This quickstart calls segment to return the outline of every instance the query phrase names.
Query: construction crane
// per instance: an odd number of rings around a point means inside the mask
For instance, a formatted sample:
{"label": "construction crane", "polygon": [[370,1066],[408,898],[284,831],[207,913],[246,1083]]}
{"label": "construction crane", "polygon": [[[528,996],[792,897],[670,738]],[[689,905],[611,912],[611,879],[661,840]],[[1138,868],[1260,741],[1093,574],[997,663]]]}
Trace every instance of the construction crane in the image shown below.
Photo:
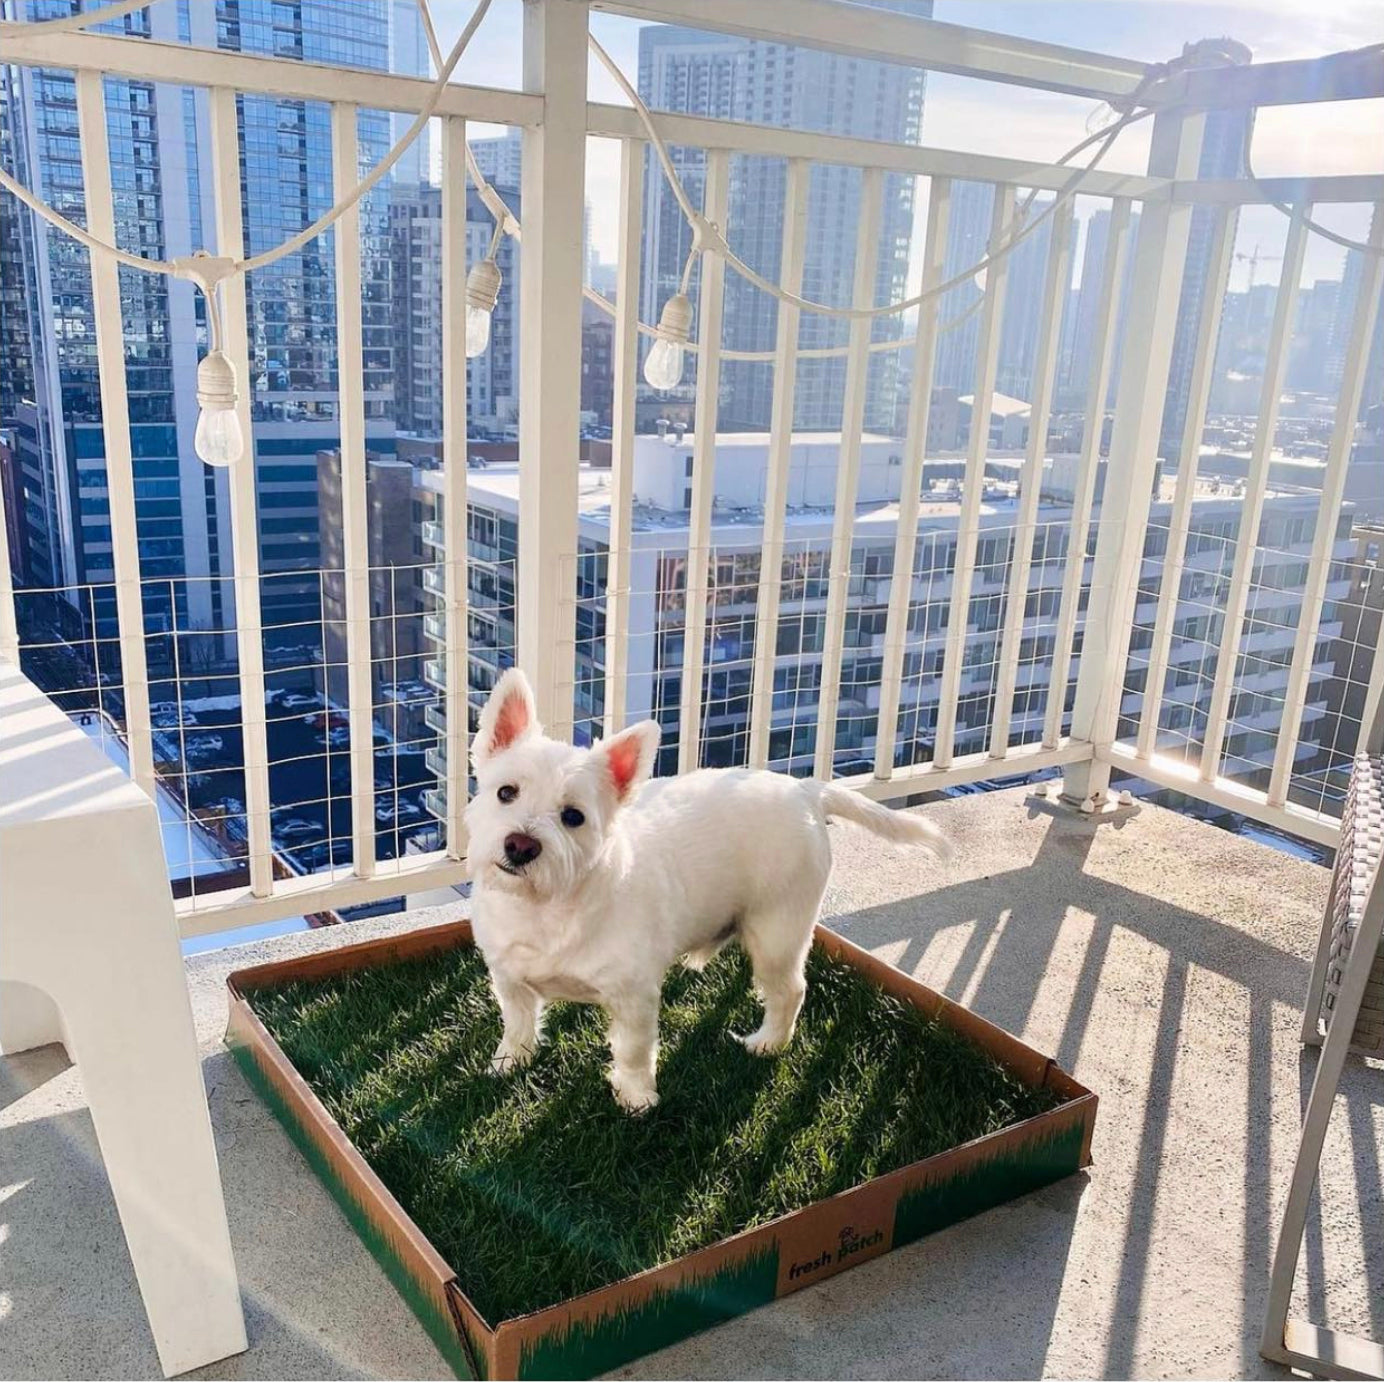
{"label": "construction crane", "polygon": [[1260,243],[1256,243],[1252,251],[1248,254],[1236,252],[1233,259],[1237,262],[1247,262],[1249,266],[1249,276],[1247,286],[1247,291],[1252,290],[1255,285],[1257,267],[1261,259],[1267,262],[1282,262],[1283,255],[1262,255]]}

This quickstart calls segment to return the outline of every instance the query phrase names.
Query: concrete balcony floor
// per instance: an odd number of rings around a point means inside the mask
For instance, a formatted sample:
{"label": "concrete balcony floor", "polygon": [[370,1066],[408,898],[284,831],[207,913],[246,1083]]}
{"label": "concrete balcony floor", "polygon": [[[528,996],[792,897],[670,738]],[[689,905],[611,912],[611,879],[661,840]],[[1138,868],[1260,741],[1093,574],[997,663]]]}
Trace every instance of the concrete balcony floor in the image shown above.
{"label": "concrete balcony floor", "polygon": [[[1091,1172],[947,1231],[647,1359],[626,1374],[660,1377],[1283,1376],[1256,1354],[1272,1242],[1316,1054],[1297,1047],[1298,1014],[1327,881],[1325,870],[1148,805],[1097,823],[1011,789],[925,807],[956,841],[958,857],[943,869],[876,849],[871,838],[841,827],[827,919],[849,936],[1054,1055],[1101,1096]],[[451,917],[451,908],[292,936],[197,958],[188,964],[252,1342],[249,1353],[206,1369],[208,1378],[440,1377],[445,1369],[424,1333],[221,1047],[227,970]],[[157,1365],[77,1077],[53,1047],[0,1065],[0,1375],[158,1377]],[[1384,1335],[1384,1236],[1379,1233],[1384,1162],[1384,1071],[1353,1060],[1347,1072],[1322,1165],[1323,1203],[1309,1225],[1295,1308],[1350,1332]]]}

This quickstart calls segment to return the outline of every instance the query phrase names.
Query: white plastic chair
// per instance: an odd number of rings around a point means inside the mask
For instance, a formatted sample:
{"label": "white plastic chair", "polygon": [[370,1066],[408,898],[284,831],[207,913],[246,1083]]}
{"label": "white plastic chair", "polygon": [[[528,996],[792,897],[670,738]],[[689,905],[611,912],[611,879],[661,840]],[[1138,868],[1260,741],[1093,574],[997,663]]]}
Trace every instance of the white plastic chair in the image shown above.
{"label": "white plastic chair", "polygon": [[[78,1068],[164,1373],[174,1375],[246,1350],[247,1338],[155,804],[14,667],[0,661],[0,1053],[10,1054],[59,1041]],[[56,1264],[65,1245],[53,1244]]]}

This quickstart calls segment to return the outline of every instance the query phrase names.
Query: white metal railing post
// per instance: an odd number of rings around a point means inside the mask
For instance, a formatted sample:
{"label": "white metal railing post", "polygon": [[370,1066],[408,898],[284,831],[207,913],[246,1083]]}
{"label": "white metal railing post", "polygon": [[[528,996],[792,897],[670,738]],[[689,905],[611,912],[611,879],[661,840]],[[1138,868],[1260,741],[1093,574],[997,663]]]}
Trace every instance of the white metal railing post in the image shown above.
{"label": "white metal railing post", "polygon": [[[376,866],[374,789],[373,674],[365,412],[360,229],[361,209],[359,201],[341,216],[334,229],[340,445],[340,472],[345,640],[347,669],[353,859],[354,873],[363,878],[374,876]],[[332,104],[333,197],[342,197],[359,180],[358,109],[354,103],[338,102]]]}
{"label": "white metal railing post", "polygon": [[447,117],[442,121],[441,216],[442,370],[443,438],[443,521],[445,662],[446,792],[445,846],[449,858],[460,859],[465,853],[464,813],[469,782],[468,517],[468,473],[467,360],[464,347],[466,304],[467,180],[465,119]]}
{"label": "white metal railing post", "polygon": [[1327,581],[1333,557],[1337,519],[1341,507],[1374,332],[1384,270],[1384,201],[1375,205],[1369,235],[1374,253],[1364,254],[1349,338],[1344,355],[1344,372],[1327,452],[1322,490],[1306,584],[1296,634],[1283,713],[1268,792],[1269,805],[1282,805],[1286,800],[1310,678],[1313,645],[1324,606]]}
{"label": "white metal railing post", "polygon": [[[246,453],[228,475],[234,576],[235,630],[240,686],[246,821],[251,895],[261,899],[274,891],[260,581],[259,534],[257,520],[257,470],[250,402],[250,377],[245,279],[238,275],[222,283],[220,297],[225,348],[240,380],[237,414],[246,442]],[[244,253],[239,134],[235,91],[218,86],[209,92],[210,130],[217,253],[238,258]]]}
{"label": "white metal railing post", "polygon": [[1159,587],[1137,743],[1138,754],[1143,758],[1155,751],[1164,687],[1170,658],[1196,486],[1201,442],[1214,374],[1215,351],[1234,249],[1236,214],[1231,207],[1217,207],[1209,249],[1206,289],[1198,325],[1174,492]]}
{"label": "white metal railing post", "polygon": [[[774,675],[777,658],[777,631],[781,594],[787,496],[791,459],[800,308],[785,300],[778,304],[763,530],[749,709],[750,721],[748,766],[764,767],[768,761],[772,726]],[[787,165],[784,186],[784,217],[780,263],[780,285],[794,295],[801,292],[805,255],[809,167],[803,159],[791,159]]]}
{"label": "white metal railing post", "polygon": [[1299,202],[1290,223],[1265,359],[1259,410],[1247,474],[1230,579],[1200,765],[1200,779],[1207,782],[1219,776],[1220,763],[1230,720],[1239,650],[1247,620],[1250,593],[1282,391],[1285,379],[1307,237],[1307,205]]}
{"label": "white metal railing post", "polygon": [[[694,424],[692,492],[689,519],[678,751],[678,770],[685,773],[699,766],[703,707],[703,688],[716,459],[716,433],[718,428],[725,261],[714,253],[701,258],[697,321],[698,347]],[[710,150],[706,157],[703,214],[711,223],[724,226],[728,217],[729,159],[724,151]]]}
{"label": "white metal railing post", "polygon": [[[979,327],[967,452],[959,514],[935,733],[933,763],[947,768],[953,760],[956,727],[978,543],[980,514],[990,437],[991,410],[995,388],[1009,259],[1003,258],[988,266]],[[1014,213],[1015,191],[1011,185],[995,188],[988,248],[992,253],[998,248]]]}
{"label": "white metal railing post", "polygon": [[1062,319],[1070,285],[1073,218],[1073,203],[1068,199],[1053,214],[1035,359],[1028,439],[1020,486],[989,747],[990,757],[1001,759],[1008,754],[1017,678],[1030,588],[1033,550],[1037,539],[1037,519],[1047,447],[1047,432],[1059,353]]}
{"label": "white metal railing post", "polygon": [[[1107,794],[1138,579],[1142,563],[1192,210],[1191,204],[1152,199],[1144,204],[1132,269],[1128,313],[1096,551],[1071,726],[1071,739],[1093,745],[1093,758],[1068,767],[1063,792],[1070,799],[1100,803]],[[1192,180],[1197,174],[1205,124],[1204,113],[1172,110],[1154,117],[1149,160],[1149,175]]]}
{"label": "white metal railing post", "polygon": [[[134,780],[152,796],[156,788],[136,508],[118,265],[115,259],[105,254],[91,254],[91,282],[102,415],[105,463],[127,739]],[[89,232],[108,243],[117,243],[102,73],[93,69],[77,72],[76,87],[86,221]]]}
{"label": "white metal railing post", "polygon": [[1071,505],[1067,558],[1064,571],[1042,743],[1055,748],[1060,739],[1093,511],[1105,412],[1131,223],[1131,206],[1128,198],[1116,198],[1112,204],[1101,281],[1101,310],[1090,346],[1090,370],[1087,383],[1086,414]]}
{"label": "white metal railing post", "polygon": [[610,486],[610,540],[607,567],[605,734],[614,734],[624,728],[627,714],[632,524],[638,357],[638,318],[642,239],[645,142],[626,138],[621,143],[620,209],[617,257],[618,271],[613,342],[612,448]]}
{"label": "white metal railing post", "polygon": [[524,231],[520,315],[520,458],[518,569],[516,584],[518,661],[531,680],[541,721],[558,737],[570,734],[573,709],[570,695],[560,704],[558,690],[573,681],[578,496],[582,273],[587,97],[587,5],[584,0],[527,0],[523,10],[523,90],[542,96],[541,122],[523,128],[521,186]]}
{"label": "white metal railing post", "polygon": [[[900,497],[881,672],[880,694],[873,777],[884,782],[893,776],[911,600],[932,385],[939,326],[939,297],[933,294],[919,306],[902,471]],[[943,281],[951,197],[951,181],[935,177],[930,184],[923,252],[922,290],[932,289]]]}
{"label": "white metal railing post", "polygon": [[[851,320],[842,416],[842,434],[833,511],[833,526],[814,767],[816,777],[826,780],[833,776],[848,594],[869,370],[868,348],[873,321],[864,317]],[[856,243],[852,303],[855,307],[872,307],[875,302],[884,176],[878,168],[867,168],[862,175]]]}

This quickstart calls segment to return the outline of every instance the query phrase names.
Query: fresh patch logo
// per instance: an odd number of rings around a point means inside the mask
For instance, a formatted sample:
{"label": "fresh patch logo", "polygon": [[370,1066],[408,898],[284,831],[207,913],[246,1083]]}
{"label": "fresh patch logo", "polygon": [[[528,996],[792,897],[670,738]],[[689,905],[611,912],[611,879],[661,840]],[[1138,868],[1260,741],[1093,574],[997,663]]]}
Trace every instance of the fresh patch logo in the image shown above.
{"label": "fresh patch logo", "polygon": [[791,1264],[788,1273],[789,1280],[794,1280],[811,1275],[828,1267],[837,1266],[858,1253],[879,1245],[885,1240],[883,1230],[878,1228],[863,1234],[849,1225],[841,1228],[838,1243],[827,1246],[816,1258]]}

